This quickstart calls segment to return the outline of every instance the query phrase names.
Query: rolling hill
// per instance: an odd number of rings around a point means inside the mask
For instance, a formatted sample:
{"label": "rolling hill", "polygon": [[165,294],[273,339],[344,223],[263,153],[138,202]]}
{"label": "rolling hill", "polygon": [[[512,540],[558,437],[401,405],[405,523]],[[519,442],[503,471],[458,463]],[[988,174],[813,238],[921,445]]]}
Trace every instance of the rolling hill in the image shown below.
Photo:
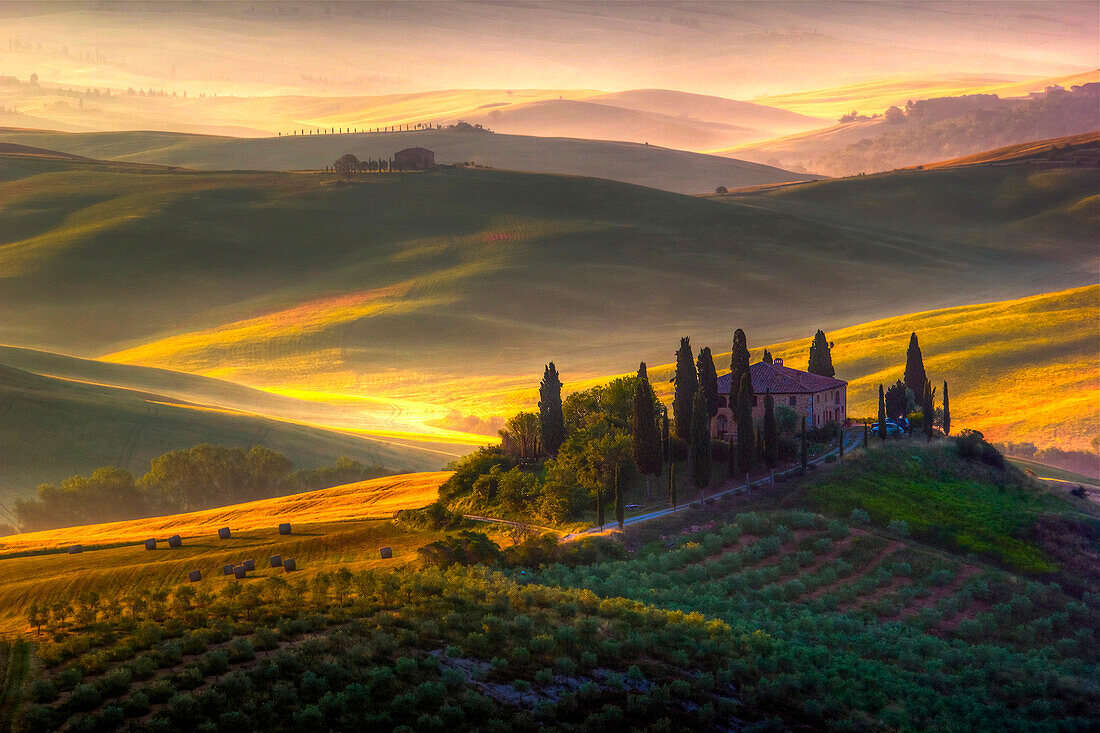
{"label": "rolling hill", "polygon": [[[39,483],[59,481],[110,464],[139,475],[148,470],[150,459],[167,452],[204,443],[246,447],[261,445],[285,454],[299,467],[314,468],[332,464],[341,455],[395,469],[437,468],[470,448],[429,441],[397,440],[327,429],[288,418],[266,417],[259,413],[226,407],[222,404],[195,402],[137,388],[110,385],[73,377],[51,377],[5,366],[0,360],[0,453],[5,456],[0,482],[0,502],[30,495]],[[199,386],[192,394],[245,396],[252,391],[201,377],[181,375],[174,381]],[[119,380],[157,385],[165,371],[123,366],[131,375],[156,374],[152,379]],[[278,413],[278,397],[268,394],[255,402]],[[289,415],[296,401],[283,398],[282,413]],[[304,403],[300,414],[308,416],[310,405]]]}
{"label": "rolling hill", "polygon": [[895,110],[889,115],[866,116],[828,128],[735,147],[719,153],[793,169],[840,176],[894,169],[946,158],[960,157],[1026,141],[1074,135],[1095,131],[1100,125],[1096,110],[1100,89],[1095,71],[1091,82],[1075,86],[1068,90],[1057,87],[1022,98],[1001,98],[996,95],[979,95],[925,99]]}
{"label": "rolling hill", "polygon": [[507,99],[444,121],[453,122],[461,119],[471,123],[479,123],[499,132],[514,134],[627,141],[695,151],[712,150],[827,126],[829,121],[763,105],[711,96],[657,89],[651,89],[569,97],[528,101]]}
{"label": "rolling hill", "polygon": [[160,132],[113,132],[77,134],[0,128],[0,141],[63,151],[96,159],[177,166],[202,170],[315,170],[324,168],[346,152],[361,158],[390,158],[395,151],[416,145],[433,150],[439,163],[471,162],[493,168],[558,174],[599,177],[686,194],[709,192],[721,184],[729,188],[760,184],[815,179],[821,176],[793,173],[765,165],[636,143],[436,130],[371,133],[285,135],[281,137],[242,138]]}
{"label": "rolling hill", "polygon": [[809,336],[813,331],[926,310],[930,302],[958,306],[1058,290],[1093,282],[1096,170],[1078,165],[1037,169],[1024,163],[906,172],[806,184],[753,195],[700,199],[594,179],[476,170],[368,176],[344,186],[321,174],[194,172],[76,161],[10,158],[0,168],[0,230],[6,234],[0,246],[0,342],[216,377],[307,400],[340,405],[367,427],[414,422],[465,431],[471,421],[498,415],[515,390],[535,383],[544,363],[552,358],[571,382],[633,368],[639,358],[662,364],[685,332],[720,349],[739,325],[759,344]]}

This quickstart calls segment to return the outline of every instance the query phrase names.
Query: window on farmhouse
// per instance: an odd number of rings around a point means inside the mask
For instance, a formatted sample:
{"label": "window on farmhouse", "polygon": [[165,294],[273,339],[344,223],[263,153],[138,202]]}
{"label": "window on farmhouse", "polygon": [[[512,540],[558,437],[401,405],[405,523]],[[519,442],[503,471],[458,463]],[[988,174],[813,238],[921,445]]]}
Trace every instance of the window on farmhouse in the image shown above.
{"label": "window on farmhouse", "polygon": [[797,400],[795,396],[791,396],[789,399],[789,405],[792,406],[796,406]]}

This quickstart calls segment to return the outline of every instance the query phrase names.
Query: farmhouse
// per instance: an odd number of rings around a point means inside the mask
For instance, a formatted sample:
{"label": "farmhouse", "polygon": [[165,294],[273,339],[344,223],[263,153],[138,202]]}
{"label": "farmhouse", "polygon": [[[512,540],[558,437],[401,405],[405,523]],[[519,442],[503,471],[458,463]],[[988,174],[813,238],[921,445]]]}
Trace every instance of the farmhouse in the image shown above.
{"label": "farmhouse", "polygon": [[399,170],[423,170],[434,168],[436,164],[433,151],[420,147],[414,147],[401,150],[396,152],[393,157],[395,167]]}
{"label": "farmhouse", "polygon": [[[832,421],[843,423],[846,417],[846,381],[818,375],[784,366],[780,358],[773,363],[760,362],[750,366],[750,373],[754,391],[752,412],[754,420],[763,420],[765,394],[770,391],[777,409],[781,406],[786,406],[796,411],[800,417],[805,416],[809,427],[821,427]],[[736,426],[733,413],[728,403],[731,376],[727,373],[718,377],[719,401],[718,414],[711,420],[711,436],[717,439],[727,439],[731,432],[736,433]]]}

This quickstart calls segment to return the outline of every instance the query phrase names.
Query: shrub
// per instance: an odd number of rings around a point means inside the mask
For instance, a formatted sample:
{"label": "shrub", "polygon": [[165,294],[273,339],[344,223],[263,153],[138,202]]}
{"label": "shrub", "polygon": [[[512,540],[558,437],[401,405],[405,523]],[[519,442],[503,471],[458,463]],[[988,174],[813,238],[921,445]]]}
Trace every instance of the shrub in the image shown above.
{"label": "shrub", "polygon": [[229,661],[234,663],[251,660],[255,658],[255,651],[253,645],[248,639],[243,638],[233,639],[228,648],[228,657]]}
{"label": "shrub", "polygon": [[70,704],[75,710],[84,711],[95,709],[99,705],[102,700],[102,696],[98,688],[92,684],[80,684],[74,688],[70,700]]}
{"label": "shrub", "polygon": [[833,520],[828,525],[827,530],[829,537],[835,540],[843,539],[848,536],[850,527],[840,520]]}
{"label": "shrub", "polygon": [[38,679],[33,682],[30,687],[28,693],[31,701],[35,703],[46,703],[51,702],[57,698],[58,692],[56,685],[51,681],[44,679]]}
{"label": "shrub", "polygon": [[455,535],[450,535],[445,539],[434,542],[417,550],[418,555],[425,566],[433,566],[445,568],[454,565],[496,564],[500,558],[500,547],[488,538],[485,534],[468,530],[463,530]]}
{"label": "shrub", "polygon": [[909,534],[909,526],[907,522],[903,520],[892,520],[887,527],[887,531],[890,533],[900,537],[907,537]]}
{"label": "shrub", "polygon": [[104,697],[116,697],[124,693],[128,690],[132,680],[132,674],[130,670],[125,668],[119,668],[111,671],[104,677],[100,684],[101,690]]}
{"label": "shrub", "polygon": [[864,509],[856,508],[852,510],[850,517],[852,524],[862,525],[870,522],[870,516]]}

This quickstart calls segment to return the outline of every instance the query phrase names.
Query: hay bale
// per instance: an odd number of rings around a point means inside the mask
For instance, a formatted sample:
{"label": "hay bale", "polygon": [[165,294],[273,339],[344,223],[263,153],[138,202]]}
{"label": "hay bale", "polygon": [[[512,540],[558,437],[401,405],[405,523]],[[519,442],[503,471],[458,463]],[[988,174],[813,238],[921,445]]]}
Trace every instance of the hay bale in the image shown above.
{"label": "hay bale", "polygon": [[380,548],[380,554],[382,559],[391,559],[393,556],[392,548],[387,546]]}
{"label": "hay bale", "polygon": [[269,558],[270,567],[278,567],[282,565],[282,559],[280,555],[274,555]]}
{"label": "hay bale", "polygon": [[288,523],[279,524],[278,529],[280,535],[291,535],[291,525]]}
{"label": "hay bale", "polygon": [[157,543],[155,538],[151,538],[144,541],[144,546],[146,550],[157,550]]}
{"label": "hay bale", "polygon": [[231,538],[231,532],[229,527],[225,527],[218,529],[218,535],[219,539],[224,540]]}
{"label": "hay bale", "polygon": [[296,563],[294,559],[290,558],[284,560],[282,564],[286,572],[291,572],[296,570]]}
{"label": "hay bale", "polygon": [[72,555],[73,554],[78,554],[83,552],[83,546],[78,544],[77,545],[73,545],[68,548],[68,554]]}
{"label": "hay bale", "polygon": [[191,570],[188,574],[189,581],[193,583],[198,582],[202,579],[201,572],[198,570]]}
{"label": "hay bale", "polygon": [[236,566],[233,568],[233,572],[236,579],[244,579],[246,576],[246,569],[242,566]]}
{"label": "hay bale", "polygon": [[242,564],[246,571],[255,571],[255,562],[252,558],[248,560],[245,560]]}
{"label": "hay bale", "polygon": [[171,536],[168,540],[168,544],[170,548],[178,548],[182,546],[182,538],[178,534]]}
{"label": "hay bale", "polygon": [[234,568],[233,564],[223,565],[223,575],[232,575],[234,572]]}

